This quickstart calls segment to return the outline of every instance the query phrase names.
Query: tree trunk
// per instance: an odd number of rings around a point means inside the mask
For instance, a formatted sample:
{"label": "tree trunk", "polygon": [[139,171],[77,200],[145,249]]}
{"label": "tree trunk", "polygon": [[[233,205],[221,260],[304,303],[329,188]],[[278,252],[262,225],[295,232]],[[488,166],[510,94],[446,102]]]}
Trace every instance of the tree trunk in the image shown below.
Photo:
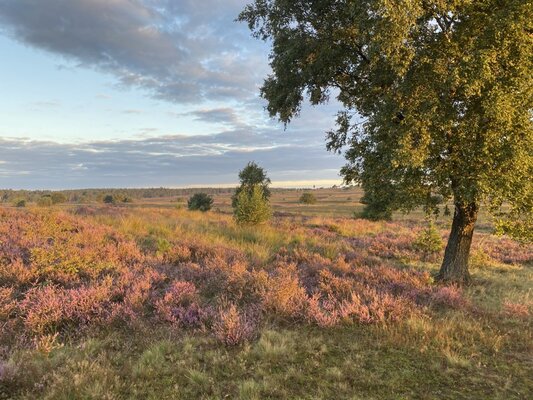
{"label": "tree trunk", "polygon": [[477,219],[478,209],[477,203],[463,204],[457,201],[455,205],[455,211],[452,226],[445,252],[444,259],[438,277],[439,280],[461,284],[468,283],[470,279],[468,268],[468,262],[474,229],[475,223]]}

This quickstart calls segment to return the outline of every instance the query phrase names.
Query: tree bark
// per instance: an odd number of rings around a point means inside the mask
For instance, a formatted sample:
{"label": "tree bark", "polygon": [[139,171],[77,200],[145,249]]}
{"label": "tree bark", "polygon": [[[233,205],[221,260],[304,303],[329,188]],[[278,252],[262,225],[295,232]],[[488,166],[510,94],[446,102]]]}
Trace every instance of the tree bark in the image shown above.
{"label": "tree bark", "polygon": [[470,280],[470,276],[468,268],[468,263],[475,223],[477,219],[479,206],[475,203],[464,204],[456,201],[455,210],[452,226],[445,252],[444,259],[438,276],[438,280],[462,284],[467,284]]}

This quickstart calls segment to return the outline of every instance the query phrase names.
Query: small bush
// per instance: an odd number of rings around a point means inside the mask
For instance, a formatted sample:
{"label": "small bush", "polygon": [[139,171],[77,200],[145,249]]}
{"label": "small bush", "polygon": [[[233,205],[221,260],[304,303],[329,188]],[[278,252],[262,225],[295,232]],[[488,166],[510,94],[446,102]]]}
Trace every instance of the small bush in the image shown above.
{"label": "small bush", "polygon": [[244,313],[239,312],[237,308],[233,303],[226,309],[221,309],[219,312],[218,317],[213,326],[213,331],[216,338],[221,342],[228,346],[234,346],[239,345],[253,338],[257,323],[251,316]]}
{"label": "small bush", "polygon": [[169,322],[187,328],[194,328],[201,327],[206,320],[211,317],[211,313],[209,309],[203,309],[197,304],[198,296],[198,291],[193,283],[182,281],[177,281],[167,290],[163,297],[155,302],[155,309],[160,319],[165,322]]}
{"label": "small bush", "polygon": [[443,246],[443,242],[441,236],[439,232],[432,221],[428,224],[427,228],[420,232],[414,243],[414,248],[424,253],[424,258],[428,258],[429,256],[434,255],[442,250]]}
{"label": "small bush", "polygon": [[24,199],[15,199],[13,203],[15,207],[17,207],[21,208],[26,207],[26,200]]}
{"label": "small bush", "polygon": [[389,196],[384,196],[382,191],[379,193],[369,190],[365,190],[365,193],[359,202],[364,205],[364,209],[355,217],[374,221],[384,220],[388,221],[392,219],[392,215],[393,209],[391,205],[392,199],[394,196],[394,191],[391,187],[390,190],[384,190]]}
{"label": "small bush", "polygon": [[15,378],[18,372],[16,366],[11,363],[6,362],[2,360],[0,360],[0,384],[7,388],[9,386],[13,385],[15,382]]}
{"label": "small bush", "polygon": [[204,212],[209,211],[212,206],[214,201],[212,197],[205,193],[195,193],[188,201],[188,209],[193,211],[198,210]]}
{"label": "small bush", "polygon": [[139,242],[139,246],[144,253],[154,253],[160,256],[164,255],[170,252],[172,246],[170,242],[164,238],[159,238],[151,235],[141,239]]}
{"label": "small bush", "polygon": [[305,204],[314,204],[318,201],[317,200],[314,194],[310,192],[304,192],[301,196],[299,200],[300,203]]}
{"label": "small bush", "polygon": [[115,200],[113,196],[114,195],[107,195],[103,198],[103,202],[106,204],[115,204]]}
{"label": "small bush", "polygon": [[256,185],[249,191],[243,190],[238,194],[236,198],[234,212],[235,220],[240,224],[258,225],[267,222],[270,218],[272,214],[268,200],[264,198],[263,189],[260,185]]}

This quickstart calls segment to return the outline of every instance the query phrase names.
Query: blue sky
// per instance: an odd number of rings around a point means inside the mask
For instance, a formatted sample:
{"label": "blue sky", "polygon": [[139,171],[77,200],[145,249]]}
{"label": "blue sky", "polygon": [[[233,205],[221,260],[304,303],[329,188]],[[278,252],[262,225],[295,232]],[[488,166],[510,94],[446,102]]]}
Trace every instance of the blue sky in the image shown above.
{"label": "blue sky", "polygon": [[285,132],[282,125],[268,118],[258,94],[261,83],[268,73],[268,45],[250,37],[247,27],[233,21],[247,1],[137,0],[0,0],[0,77],[0,188],[50,188],[180,186],[228,185],[236,183],[238,170],[253,159],[269,170],[274,186],[330,185],[339,182],[338,171],[343,162],[341,157],[325,152],[324,132],[333,126],[337,104],[305,109]]}

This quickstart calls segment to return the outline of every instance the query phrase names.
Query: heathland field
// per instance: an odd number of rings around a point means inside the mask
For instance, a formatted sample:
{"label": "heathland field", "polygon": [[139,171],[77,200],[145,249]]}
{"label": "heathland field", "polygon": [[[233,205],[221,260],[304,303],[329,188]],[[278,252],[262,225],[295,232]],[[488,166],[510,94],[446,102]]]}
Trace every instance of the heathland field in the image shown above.
{"label": "heathland field", "polygon": [[[0,399],[467,399],[528,399],[533,391],[533,248],[491,233],[491,221],[483,215],[475,235],[471,261],[472,284],[462,289],[433,282],[443,252],[425,246],[421,238],[426,225],[422,212],[397,216],[390,222],[372,222],[352,217],[359,209],[360,190],[325,189],[314,191],[317,203],[305,206],[297,201],[302,191],[275,190],[271,199],[275,214],[268,225],[251,227],[237,225],[232,218],[230,192],[216,195],[212,212],[187,211],[186,196],[135,198],[118,206],[92,202],[39,207],[30,202],[23,208],[0,206]],[[449,216],[437,219],[437,229],[444,241],[449,231]]]}

